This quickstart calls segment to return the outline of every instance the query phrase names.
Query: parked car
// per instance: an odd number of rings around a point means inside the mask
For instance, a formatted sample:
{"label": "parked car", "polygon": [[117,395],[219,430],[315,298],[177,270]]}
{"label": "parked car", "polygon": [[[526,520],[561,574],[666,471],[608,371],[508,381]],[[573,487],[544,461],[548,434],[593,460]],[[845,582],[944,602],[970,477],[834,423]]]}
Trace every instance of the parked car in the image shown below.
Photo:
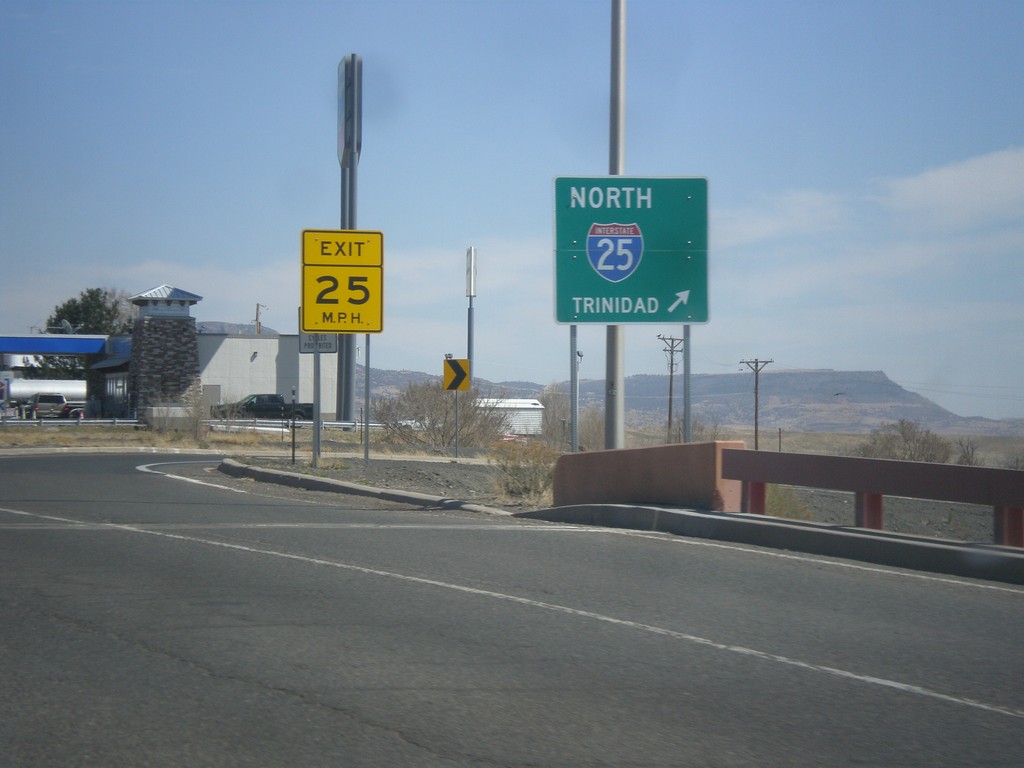
{"label": "parked car", "polygon": [[64,395],[59,393],[36,393],[28,400],[27,415],[31,419],[54,418],[60,416],[62,411],[67,404],[67,401]]}
{"label": "parked car", "polygon": [[72,401],[68,401],[61,410],[58,417],[65,418],[70,418],[77,419],[84,416],[86,406],[85,402]]}

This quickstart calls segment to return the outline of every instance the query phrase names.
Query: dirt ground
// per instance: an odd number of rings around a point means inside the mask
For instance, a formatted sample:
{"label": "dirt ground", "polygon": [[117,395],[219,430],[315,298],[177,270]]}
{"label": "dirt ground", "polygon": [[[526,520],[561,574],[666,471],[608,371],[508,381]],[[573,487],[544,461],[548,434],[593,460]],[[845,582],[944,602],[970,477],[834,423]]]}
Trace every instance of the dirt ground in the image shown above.
{"label": "dirt ground", "polygon": [[[883,505],[885,531],[966,542],[993,543],[993,512],[991,508],[975,505],[892,497],[885,497]],[[809,489],[796,489],[796,493],[807,506],[809,521],[846,526],[854,526],[854,497],[852,493]]]}

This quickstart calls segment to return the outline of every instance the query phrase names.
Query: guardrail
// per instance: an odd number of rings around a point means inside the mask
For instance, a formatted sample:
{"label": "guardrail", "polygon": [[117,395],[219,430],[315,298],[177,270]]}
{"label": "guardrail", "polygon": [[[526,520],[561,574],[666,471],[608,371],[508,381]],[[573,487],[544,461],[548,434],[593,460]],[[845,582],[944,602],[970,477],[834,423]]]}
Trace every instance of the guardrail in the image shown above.
{"label": "guardrail", "polygon": [[[278,431],[289,429],[293,423],[291,419],[256,419],[250,418],[244,419],[237,418],[233,419],[215,419],[203,420],[203,423],[216,431]],[[365,426],[362,422],[350,421],[321,421],[323,430],[338,429],[349,431],[355,431],[360,430]],[[314,425],[313,420],[300,420],[296,419],[294,424],[297,429],[312,429]],[[369,429],[380,429],[384,425],[370,422]]]}
{"label": "guardrail", "polygon": [[[0,428],[21,428],[91,426],[127,426],[138,427],[147,425],[137,419],[119,418],[60,418],[26,419],[3,416],[0,420]],[[291,428],[293,422],[289,419],[209,419],[202,422],[215,431],[240,431],[273,432],[285,431]],[[322,421],[323,430],[338,429],[349,431],[355,431],[363,429],[365,425],[361,422],[345,421]],[[296,420],[294,424],[297,429],[313,429],[312,420]],[[370,430],[383,428],[382,423],[369,423]]]}
{"label": "guardrail", "polygon": [[855,526],[879,530],[883,528],[883,501],[885,496],[892,496],[983,505],[993,508],[993,539],[996,544],[1024,547],[1024,471],[891,460],[725,449],[722,453],[721,478],[742,481],[741,511],[753,514],[765,514],[766,484],[775,484],[854,492],[855,499]]}
{"label": "guardrail", "polygon": [[120,418],[58,418],[31,419],[9,418],[0,419],[0,428],[24,428],[53,427],[83,427],[102,426],[129,427],[145,426],[136,419]]}

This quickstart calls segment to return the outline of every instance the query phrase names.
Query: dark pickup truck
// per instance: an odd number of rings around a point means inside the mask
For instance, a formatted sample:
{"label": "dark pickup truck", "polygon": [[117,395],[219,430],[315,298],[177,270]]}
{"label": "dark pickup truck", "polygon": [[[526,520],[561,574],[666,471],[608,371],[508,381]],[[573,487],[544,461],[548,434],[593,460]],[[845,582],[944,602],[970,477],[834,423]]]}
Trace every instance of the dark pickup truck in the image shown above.
{"label": "dark pickup truck", "polygon": [[313,411],[313,403],[297,403],[293,405],[280,394],[251,394],[236,403],[211,406],[211,416],[217,418],[292,419],[307,420],[312,419]]}

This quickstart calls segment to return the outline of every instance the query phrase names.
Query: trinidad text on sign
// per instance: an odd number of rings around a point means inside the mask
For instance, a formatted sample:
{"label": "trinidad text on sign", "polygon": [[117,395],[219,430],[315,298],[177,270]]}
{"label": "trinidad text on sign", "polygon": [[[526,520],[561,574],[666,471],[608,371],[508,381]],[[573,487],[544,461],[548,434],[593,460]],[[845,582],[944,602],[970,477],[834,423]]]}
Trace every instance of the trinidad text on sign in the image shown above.
{"label": "trinidad text on sign", "polygon": [[600,208],[607,209],[614,208],[618,209],[625,208],[652,209],[652,187],[610,187],[592,186],[570,187],[570,208]]}
{"label": "trinidad text on sign", "polygon": [[626,314],[653,314],[659,311],[659,300],[655,297],[638,298],[628,297],[572,297],[575,314],[605,314],[609,313]]}

